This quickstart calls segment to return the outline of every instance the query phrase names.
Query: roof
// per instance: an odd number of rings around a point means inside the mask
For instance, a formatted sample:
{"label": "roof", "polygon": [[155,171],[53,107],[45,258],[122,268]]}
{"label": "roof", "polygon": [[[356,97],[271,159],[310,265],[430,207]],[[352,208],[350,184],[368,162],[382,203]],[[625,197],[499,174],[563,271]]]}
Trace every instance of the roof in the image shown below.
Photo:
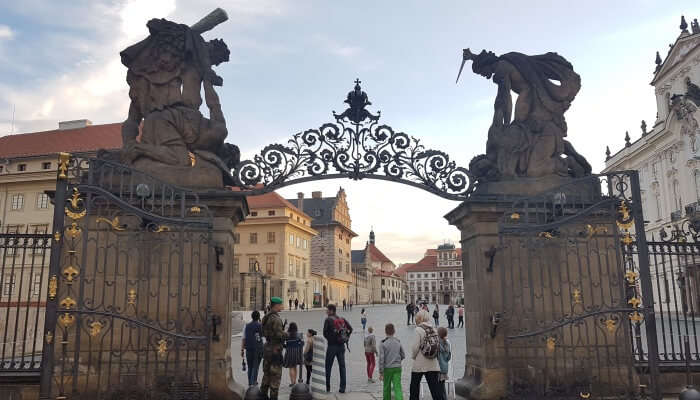
{"label": "roof", "polygon": [[427,249],[425,253],[425,256],[436,256],[437,254],[437,249]]}
{"label": "roof", "polygon": [[56,154],[60,152],[76,153],[96,151],[100,149],[118,149],[122,147],[121,122],[112,124],[94,125],[73,129],[56,130],[19,134],[8,135],[0,137],[0,158],[13,158],[38,156]]}
{"label": "roof", "polygon": [[365,250],[351,250],[351,263],[354,264],[360,264],[365,262]]}
{"label": "roof", "polygon": [[402,272],[407,272],[424,271],[437,270],[437,257],[432,255],[426,255],[419,261],[408,266],[404,267]]}
{"label": "roof", "polygon": [[416,264],[412,263],[405,263],[401,265],[401,266],[394,270],[394,274],[395,273],[400,276],[404,277],[407,271],[407,269]]}
{"label": "roof", "polygon": [[[312,225],[326,225],[333,222],[333,211],[336,201],[336,197],[328,197],[324,198],[307,198],[303,199],[303,211],[308,215],[312,217]],[[298,207],[298,199],[286,199],[292,204]],[[319,209],[319,213],[315,211]]]}
{"label": "roof", "polygon": [[297,212],[301,213],[309,217],[308,215],[300,210],[294,205],[275,192],[271,192],[260,195],[254,196],[248,196],[247,199],[250,210],[265,208],[269,208],[286,207],[290,208]]}
{"label": "roof", "polygon": [[[686,58],[688,54],[694,50],[700,43],[698,39],[700,35],[694,32],[690,33],[686,31],[680,35],[669,49],[669,51],[659,68],[655,71],[654,76],[650,84],[655,85],[664,76],[677,65]],[[685,46],[681,46],[682,43]]]}
{"label": "roof", "polygon": [[374,276],[391,277],[393,278],[404,279],[394,271],[388,272],[390,271],[385,271],[378,269],[374,269],[373,272]]}
{"label": "roof", "polygon": [[383,254],[374,244],[369,243],[367,246],[367,250],[369,251],[371,259],[374,261],[377,261],[393,263],[390,259]]}

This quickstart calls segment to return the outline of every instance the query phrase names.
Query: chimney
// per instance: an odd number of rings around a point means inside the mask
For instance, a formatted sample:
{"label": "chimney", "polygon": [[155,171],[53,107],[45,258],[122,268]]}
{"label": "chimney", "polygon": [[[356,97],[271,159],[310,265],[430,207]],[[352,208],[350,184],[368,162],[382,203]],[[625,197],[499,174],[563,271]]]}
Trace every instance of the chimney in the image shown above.
{"label": "chimney", "polygon": [[91,121],[87,119],[78,119],[80,120],[63,121],[59,121],[59,130],[66,130],[84,128],[93,124],[92,123]]}
{"label": "chimney", "polygon": [[322,192],[320,191],[313,191],[312,194],[312,198],[315,199],[321,199],[322,197]]}
{"label": "chimney", "polygon": [[304,193],[302,192],[298,192],[297,195],[297,199],[298,199],[297,203],[297,207],[300,211],[304,212],[303,203],[304,197]]}

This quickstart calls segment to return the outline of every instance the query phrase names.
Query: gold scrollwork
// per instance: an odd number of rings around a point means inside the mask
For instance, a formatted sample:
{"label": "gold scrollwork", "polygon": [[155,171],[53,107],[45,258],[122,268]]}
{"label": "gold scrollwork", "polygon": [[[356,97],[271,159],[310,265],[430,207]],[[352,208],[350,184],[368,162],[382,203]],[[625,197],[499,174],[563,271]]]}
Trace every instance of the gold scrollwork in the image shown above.
{"label": "gold scrollwork", "polygon": [[73,220],[77,220],[82,218],[86,215],[87,211],[84,207],[81,211],[80,209],[83,201],[80,197],[80,193],[77,187],[74,187],[72,195],[69,201],[71,210],[69,207],[65,207],[65,214]]}
{"label": "gold scrollwork", "polygon": [[102,222],[107,224],[110,225],[113,230],[118,231],[122,231],[126,230],[126,226],[124,225],[120,225],[119,217],[117,216],[116,216],[111,220],[101,217],[96,218],[96,222]]}
{"label": "gold scrollwork", "polygon": [[60,242],[61,238],[61,233],[59,232],[55,232],[54,235],[54,239],[56,242]]}
{"label": "gold scrollwork", "polygon": [[68,284],[72,284],[73,281],[75,277],[79,275],[79,270],[73,266],[69,264],[62,272],[62,274],[65,278]]}
{"label": "gold scrollwork", "polygon": [[66,228],[66,231],[69,236],[74,239],[78,237],[81,234],[82,228],[79,227],[75,221],[73,221],[70,226]]}
{"label": "gold scrollwork", "polygon": [[606,329],[611,333],[614,333],[616,329],[616,321],[615,321],[611,319],[607,319],[605,322]]}
{"label": "gold scrollwork", "polygon": [[626,235],[623,236],[621,240],[622,243],[629,246],[630,245],[633,243],[634,243],[634,239],[629,232],[626,232]]}
{"label": "gold scrollwork", "polygon": [[554,236],[549,232],[543,231],[545,232],[540,232],[538,235],[538,237],[541,237],[547,239],[553,239]]}
{"label": "gold scrollwork", "polygon": [[596,234],[608,233],[608,231],[607,227],[603,226],[595,227],[595,228],[591,225],[586,223],[585,228],[585,237],[586,239],[590,239]]}
{"label": "gold scrollwork", "polygon": [[53,340],[53,333],[50,331],[48,331],[45,335],[45,340],[47,344],[51,344]]}
{"label": "gold scrollwork", "polygon": [[638,275],[636,272],[632,271],[628,271],[625,273],[625,277],[627,281],[630,286],[634,286],[636,282]]}
{"label": "gold scrollwork", "polygon": [[70,161],[71,156],[69,153],[61,152],[60,154],[59,152],[58,171],[59,172],[58,177],[60,179],[67,179],[67,175],[66,174],[68,170],[68,166]]}
{"label": "gold scrollwork", "polygon": [[628,229],[632,227],[634,223],[633,219],[631,217],[630,210],[625,200],[622,200],[619,207],[618,206],[618,211],[620,215],[620,219],[616,223],[620,229]]}
{"label": "gold scrollwork", "polygon": [[641,300],[635,297],[633,297],[628,300],[628,305],[629,303],[632,307],[633,308],[638,308],[641,303]]}
{"label": "gold scrollwork", "polygon": [[93,337],[97,336],[101,331],[103,327],[103,326],[100,322],[96,321],[94,321],[89,325],[90,327],[89,334],[92,338]]}
{"label": "gold scrollwork", "polygon": [[552,352],[555,350],[556,344],[556,339],[553,337],[548,337],[546,340],[546,347],[548,351]]}
{"label": "gold scrollwork", "polygon": [[579,394],[581,398],[586,399],[590,398],[591,397],[591,393],[589,392],[580,392]]}
{"label": "gold scrollwork", "polygon": [[136,305],[137,294],[136,290],[132,288],[133,289],[129,289],[127,299],[127,304],[130,305]]}
{"label": "gold scrollwork", "polygon": [[167,226],[163,225],[159,225],[154,229],[154,233],[168,232],[171,231],[171,228]]}
{"label": "gold scrollwork", "polygon": [[194,167],[196,164],[196,157],[194,153],[190,152],[188,152],[189,160],[190,158],[191,167]]}
{"label": "gold scrollwork", "polygon": [[629,314],[629,318],[632,322],[636,323],[640,323],[643,319],[643,315],[636,311],[634,312]]}
{"label": "gold scrollwork", "polygon": [[160,339],[157,343],[157,350],[158,356],[162,356],[168,351],[168,347],[167,342],[165,339]]}
{"label": "gold scrollwork", "polygon": [[58,276],[54,275],[50,277],[48,285],[48,295],[50,300],[54,300],[56,297],[57,293],[58,283],[57,277]]}
{"label": "gold scrollwork", "polygon": [[516,212],[515,212],[511,214],[510,217],[511,220],[515,220],[516,221],[520,219],[520,214]]}
{"label": "gold scrollwork", "polygon": [[70,210],[67,208],[65,208],[65,214],[70,218],[74,220],[78,220],[86,216],[87,211],[83,210],[79,212],[74,212]]}
{"label": "gold scrollwork", "polygon": [[190,212],[194,214],[199,214],[201,212],[201,208],[198,206],[193,206],[190,208]]}
{"label": "gold scrollwork", "polygon": [[75,317],[72,315],[68,313],[63,313],[58,317],[58,321],[60,325],[66,328],[70,327],[75,321]]}
{"label": "gold scrollwork", "polygon": [[580,290],[579,289],[575,289],[572,294],[573,298],[573,303],[576,304],[582,304],[582,295]]}
{"label": "gold scrollwork", "polygon": [[76,306],[77,303],[70,297],[66,297],[59,303],[60,307],[69,310]]}

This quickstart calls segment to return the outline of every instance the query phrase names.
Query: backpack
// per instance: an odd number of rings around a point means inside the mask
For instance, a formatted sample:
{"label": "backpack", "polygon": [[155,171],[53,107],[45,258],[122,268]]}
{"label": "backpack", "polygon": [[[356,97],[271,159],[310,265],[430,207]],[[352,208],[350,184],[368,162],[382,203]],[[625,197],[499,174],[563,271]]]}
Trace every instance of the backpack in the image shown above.
{"label": "backpack", "polygon": [[333,323],[333,327],[334,333],[337,339],[338,343],[342,344],[346,344],[348,343],[351,332],[345,319],[341,317],[336,317],[332,319]]}
{"label": "backpack", "polygon": [[439,350],[439,338],[435,330],[430,326],[426,324],[421,324],[420,326],[425,332],[424,336],[419,347],[420,352],[425,358],[429,359],[433,359],[437,357]]}

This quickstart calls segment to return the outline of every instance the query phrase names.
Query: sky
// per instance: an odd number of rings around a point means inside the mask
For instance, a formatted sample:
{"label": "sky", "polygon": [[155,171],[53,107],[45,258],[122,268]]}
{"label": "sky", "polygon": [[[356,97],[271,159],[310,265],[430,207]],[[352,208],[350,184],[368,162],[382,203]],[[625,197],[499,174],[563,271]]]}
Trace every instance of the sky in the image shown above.
{"label": "sky", "polygon": [[[96,124],[124,121],[129,106],[125,71],[117,53],[148,35],[145,23],[152,18],[163,18],[191,25],[218,6],[227,11],[230,19],[204,35],[205,39],[222,38],[231,50],[231,61],[215,68],[225,85],[218,89],[229,132],[228,142],[238,144],[246,160],[270,143],[285,143],[293,134],[334,121],[331,112],[344,110],[343,100],[358,77],[373,104],[369,111],[381,110],[381,122],[417,138],[429,148],[446,151],[457,164],[466,167],[473,156],[483,153],[497,86],[472,72],[468,63],[458,85],[455,81],[463,48],[486,49],[499,54],[515,51],[533,55],[554,51],[568,59],[582,78],[582,88],[566,115],[569,139],[599,172],[603,167],[606,144],[614,152],[624,145],[625,130],[634,140],[642,134],[639,127],[643,118],[651,127],[657,111],[651,81],[656,50],[663,56],[679,34],[680,15],[690,20],[700,16],[698,1],[475,1],[361,0],[346,2],[311,0],[138,0],[104,1],[91,0],[55,1],[24,0],[0,2],[0,135],[55,129],[59,121],[87,118]],[[328,180],[288,186],[279,192],[288,199],[317,190],[330,197],[342,186],[347,193],[353,229],[359,236],[353,242],[353,249],[363,248],[372,227],[376,233],[378,247],[397,264],[418,261],[426,250],[448,240],[459,244],[459,232],[442,217],[459,205],[414,187],[376,180]]]}

